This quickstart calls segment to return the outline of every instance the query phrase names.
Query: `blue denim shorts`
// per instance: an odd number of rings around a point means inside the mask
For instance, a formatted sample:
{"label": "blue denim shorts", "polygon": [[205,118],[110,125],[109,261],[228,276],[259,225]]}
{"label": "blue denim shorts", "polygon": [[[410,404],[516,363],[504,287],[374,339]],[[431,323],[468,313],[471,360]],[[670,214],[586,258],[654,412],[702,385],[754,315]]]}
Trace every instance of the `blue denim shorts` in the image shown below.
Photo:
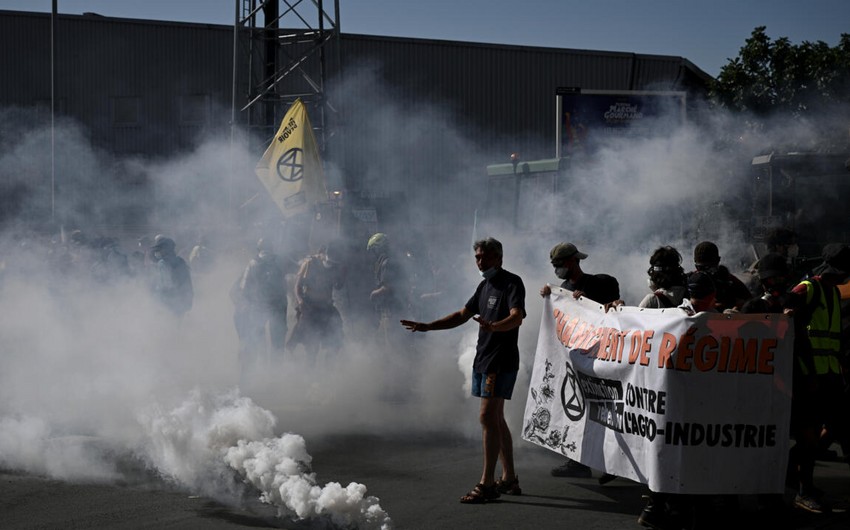
{"label": "blue denim shorts", "polygon": [[519,372],[497,373],[486,374],[473,372],[472,377],[472,395],[478,397],[497,397],[505,399],[511,399],[514,386]]}

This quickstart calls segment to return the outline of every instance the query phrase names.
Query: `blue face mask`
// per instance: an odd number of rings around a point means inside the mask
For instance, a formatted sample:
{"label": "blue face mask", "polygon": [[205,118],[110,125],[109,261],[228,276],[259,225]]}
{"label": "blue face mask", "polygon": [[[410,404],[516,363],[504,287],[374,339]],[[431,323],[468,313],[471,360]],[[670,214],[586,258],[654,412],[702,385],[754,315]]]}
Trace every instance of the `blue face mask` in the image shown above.
{"label": "blue face mask", "polygon": [[486,280],[488,280],[495,276],[498,271],[498,267],[491,267],[491,268],[481,271],[479,271],[480,275]]}

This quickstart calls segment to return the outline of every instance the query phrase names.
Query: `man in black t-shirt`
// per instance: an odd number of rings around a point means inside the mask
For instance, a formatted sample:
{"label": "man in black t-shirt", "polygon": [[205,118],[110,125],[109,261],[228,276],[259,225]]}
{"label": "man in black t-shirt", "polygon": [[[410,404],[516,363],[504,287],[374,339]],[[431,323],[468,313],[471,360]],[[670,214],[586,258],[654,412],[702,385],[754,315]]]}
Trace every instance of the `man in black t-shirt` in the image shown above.
{"label": "man in black t-shirt", "polygon": [[[430,323],[401,320],[402,325],[412,332],[456,328],[472,318],[480,325],[472,378],[472,395],[481,398],[480,414],[484,451],[484,463],[481,479],[475,487],[460,499],[461,503],[479,504],[498,498],[501,493],[517,495],[521,493],[513,462],[512,437],[504,417],[504,400],[511,398],[519,367],[518,332],[525,314],[525,290],[521,277],[502,269],[502,244],[491,237],[477,242],[473,246],[477,266],[484,280],[480,283],[474,294],[460,310]],[[494,479],[497,459],[501,461],[503,470],[499,480]]]}
{"label": "man in black t-shirt", "polygon": [[[574,244],[562,242],[554,246],[550,252],[550,261],[558,278],[563,280],[562,288],[573,292],[574,298],[585,297],[607,307],[621,304],[618,280],[612,276],[605,274],[588,274],[583,272],[579,262],[589,256],[584,253],[580,252]],[[552,469],[551,474],[558,477],[565,477],[588,478],[593,474],[588,466],[568,458],[565,463]],[[541,296],[546,297],[551,293],[550,285],[545,285],[540,291]],[[602,484],[609,481],[614,477],[605,473],[600,480]]]}
{"label": "man in black t-shirt", "polygon": [[[581,268],[580,261],[588,257],[588,255],[579,251],[573,243],[558,243],[550,252],[550,260],[557,277],[563,280],[561,287],[573,292],[575,298],[584,297],[604,305],[614,304],[620,300],[619,283],[615,277],[605,274],[586,274]],[[545,297],[552,292],[547,284],[541,289],[540,294]]]}

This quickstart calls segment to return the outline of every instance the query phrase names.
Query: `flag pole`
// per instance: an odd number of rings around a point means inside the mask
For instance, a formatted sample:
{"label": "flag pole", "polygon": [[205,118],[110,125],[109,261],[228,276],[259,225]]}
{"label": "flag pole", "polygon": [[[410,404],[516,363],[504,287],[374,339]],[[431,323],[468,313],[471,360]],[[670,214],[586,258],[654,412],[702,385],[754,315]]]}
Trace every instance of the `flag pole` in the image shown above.
{"label": "flag pole", "polygon": [[232,62],[231,104],[230,131],[230,172],[227,187],[227,205],[229,214],[233,214],[233,199],[235,182],[236,178],[235,173],[235,134],[236,122],[237,80],[238,71],[237,66],[238,30],[240,22],[240,0],[234,0],[234,16],[233,39]]}
{"label": "flag pole", "polygon": [[50,73],[51,109],[51,225],[55,224],[55,65],[56,47],[55,30],[58,7],[58,0],[52,0],[51,23],[50,29],[51,35],[51,69]]}

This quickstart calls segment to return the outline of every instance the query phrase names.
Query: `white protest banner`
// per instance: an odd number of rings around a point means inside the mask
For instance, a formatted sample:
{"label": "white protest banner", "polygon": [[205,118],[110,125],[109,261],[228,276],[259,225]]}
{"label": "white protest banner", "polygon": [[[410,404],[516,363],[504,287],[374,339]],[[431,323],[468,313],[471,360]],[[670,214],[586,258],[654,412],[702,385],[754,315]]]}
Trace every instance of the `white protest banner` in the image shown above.
{"label": "white protest banner", "polygon": [[546,447],[598,470],[639,481],[657,492],[700,494],[783,493],[789,445],[793,331],[789,318],[781,315],[727,315],[703,312],[690,317],[681,309],[645,309],[625,307],[605,312],[601,305],[585,299],[573,300],[572,293],[555,287],[545,302],[524,418],[523,439]]}

